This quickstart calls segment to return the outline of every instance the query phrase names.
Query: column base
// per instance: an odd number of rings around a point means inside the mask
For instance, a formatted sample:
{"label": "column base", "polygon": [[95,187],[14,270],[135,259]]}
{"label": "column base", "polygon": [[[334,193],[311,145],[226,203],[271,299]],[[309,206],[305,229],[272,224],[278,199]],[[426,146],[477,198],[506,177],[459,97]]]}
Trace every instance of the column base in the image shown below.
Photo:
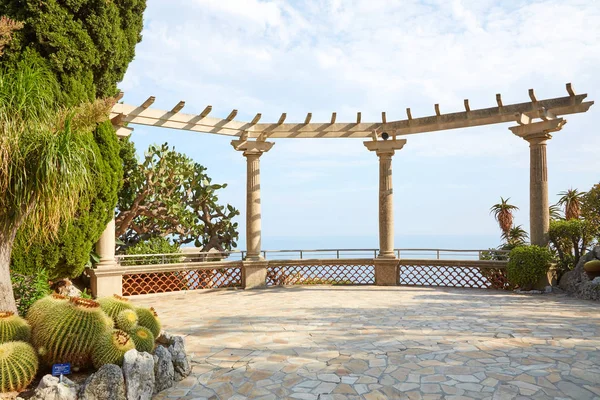
{"label": "column base", "polygon": [[249,261],[247,260],[242,262],[242,288],[247,289],[265,288],[266,284],[267,270],[268,262],[263,260],[255,261]]}
{"label": "column base", "polygon": [[399,278],[398,274],[399,264],[399,259],[395,258],[382,257],[378,257],[374,259],[375,273],[375,284],[379,286],[397,286]]}
{"label": "column base", "polygon": [[[87,269],[90,276],[90,282],[92,294],[95,298],[111,296],[115,294],[122,296],[123,293],[122,288],[122,273],[105,267],[95,268],[97,269]],[[111,266],[117,267],[116,263]]]}

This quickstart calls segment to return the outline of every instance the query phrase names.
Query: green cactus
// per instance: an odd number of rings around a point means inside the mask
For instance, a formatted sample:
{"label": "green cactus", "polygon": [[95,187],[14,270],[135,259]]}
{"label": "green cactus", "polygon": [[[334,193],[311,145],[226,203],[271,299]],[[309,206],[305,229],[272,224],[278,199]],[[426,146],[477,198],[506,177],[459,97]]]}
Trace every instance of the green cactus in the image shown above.
{"label": "green cactus", "polygon": [[138,317],[136,313],[132,310],[127,309],[122,311],[118,314],[116,320],[116,327],[124,331],[128,332],[138,325]]}
{"label": "green cactus", "polygon": [[156,339],[159,337],[161,330],[161,324],[159,320],[158,321],[158,316],[154,308],[135,308],[135,310],[138,316],[138,325],[148,328]]}
{"label": "green cactus", "polygon": [[112,323],[108,317],[102,310],[97,302],[92,300],[79,298],[70,298],[68,302],[57,304],[50,308],[47,313],[32,326],[32,342],[44,362],[49,365],[56,363],[71,363],[74,369],[85,368],[90,365],[92,353],[98,339],[112,330]]}
{"label": "green cactus", "polygon": [[98,342],[97,342],[92,355],[93,364],[96,369],[106,364],[114,364],[120,366],[122,366],[125,353],[130,350],[135,348],[135,344],[129,335],[125,332],[119,329],[115,329],[110,333],[103,335]]}
{"label": "green cactus", "polygon": [[134,343],[136,349],[140,352],[145,352],[152,353],[154,349],[155,345],[155,338],[151,331],[147,328],[141,326],[137,326],[128,332]]}
{"label": "green cactus", "polygon": [[65,305],[68,301],[68,297],[58,294],[54,293],[44,297],[35,302],[29,309],[26,316],[27,320],[31,326],[35,325],[39,320],[42,317],[49,312],[49,311],[53,306],[61,304]]}
{"label": "green cactus", "polygon": [[5,312],[0,312],[0,344],[12,341],[22,341],[26,342],[29,341],[31,333],[31,328],[25,320],[12,312],[7,311]]}
{"label": "green cactus", "polygon": [[115,294],[115,295],[98,299],[98,303],[99,303],[103,311],[116,322],[117,317],[121,311],[128,309],[134,311],[134,305],[130,304],[128,299]]}
{"label": "green cactus", "polygon": [[38,359],[34,349],[30,344],[24,342],[13,341],[0,344],[0,393],[15,392],[19,392],[25,389],[32,382],[36,375],[38,368]]}

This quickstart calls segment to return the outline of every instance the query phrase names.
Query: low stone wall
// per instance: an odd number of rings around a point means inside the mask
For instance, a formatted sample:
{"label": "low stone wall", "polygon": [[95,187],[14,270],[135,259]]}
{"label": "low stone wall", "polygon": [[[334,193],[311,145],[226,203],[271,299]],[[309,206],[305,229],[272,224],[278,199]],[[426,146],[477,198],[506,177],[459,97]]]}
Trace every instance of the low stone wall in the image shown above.
{"label": "low stone wall", "polygon": [[600,260],[600,246],[596,246],[593,250],[582,256],[574,269],[564,274],[558,286],[569,294],[582,299],[600,301],[600,279],[590,279],[584,270],[584,263],[597,259]]}

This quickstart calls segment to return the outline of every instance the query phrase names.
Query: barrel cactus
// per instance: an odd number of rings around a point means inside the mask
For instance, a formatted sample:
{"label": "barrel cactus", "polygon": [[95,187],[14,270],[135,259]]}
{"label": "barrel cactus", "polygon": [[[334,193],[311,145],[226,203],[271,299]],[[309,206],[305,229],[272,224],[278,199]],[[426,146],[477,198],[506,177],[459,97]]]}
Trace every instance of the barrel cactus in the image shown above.
{"label": "barrel cactus", "polygon": [[129,334],[133,341],[136,349],[140,352],[147,352],[151,354],[154,349],[155,345],[155,337],[149,329],[141,326],[138,326],[129,331]]}
{"label": "barrel cactus", "polygon": [[99,303],[103,311],[116,322],[117,317],[122,311],[127,309],[134,310],[134,306],[130,303],[128,299],[121,296],[115,295],[98,299],[98,303]]}
{"label": "barrel cactus", "polygon": [[0,312],[0,344],[12,341],[29,341],[31,332],[31,329],[28,323],[22,318],[9,311]]}
{"label": "barrel cactus", "polygon": [[122,311],[118,315],[116,319],[116,327],[124,331],[129,331],[138,325],[138,316],[134,310],[127,309]]}
{"label": "barrel cactus", "polygon": [[69,298],[65,296],[55,293],[44,297],[34,303],[29,309],[27,313],[26,319],[32,326],[36,324],[39,320],[42,317],[48,313],[50,309],[56,305],[65,304],[67,303]]}
{"label": "barrel cactus", "polygon": [[135,308],[138,318],[138,325],[149,329],[155,338],[159,337],[161,330],[161,325],[156,312],[153,308],[140,308]]}
{"label": "barrel cactus", "polygon": [[92,351],[100,337],[107,334],[112,328],[112,324],[108,325],[109,319],[96,301],[80,298],[71,298],[68,302],[55,305],[49,309],[48,313],[39,319],[32,327],[32,342],[44,362],[49,365],[56,363],[71,363],[74,369],[84,368],[90,366]]}
{"label": "barrel cactus", "polygon": [[129,335],[125,332],[119,329],[115,329],[108,334],[104,334],[96,344],[92,356],[93,365],[96,369],[106,364],[114,364],[122,367],[122,365],[125,353],[130,350],[135,348],[135,344]]}
{"label": "barrel cactus", "polygon": [[13,392],[19,392],[25,389],[32,382],[36,375],[38,368],[38,359],[34,349],[30,344],[18,341],[13,341],[0,344],[0,393]]}

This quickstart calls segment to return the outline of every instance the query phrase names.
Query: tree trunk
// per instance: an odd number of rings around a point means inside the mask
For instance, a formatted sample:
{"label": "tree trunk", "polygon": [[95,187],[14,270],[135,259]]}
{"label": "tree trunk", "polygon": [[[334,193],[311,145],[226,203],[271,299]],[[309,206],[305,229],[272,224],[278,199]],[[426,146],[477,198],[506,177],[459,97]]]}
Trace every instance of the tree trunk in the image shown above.
{"label": "tree trunk", "polygon": [[9,229],[9,232],[3,231],[5,232],[0,231],[0,311],[11,311],[17,313],[17,309],[10,277],[10,265],[12,249],[16,233],[16,229]]}

